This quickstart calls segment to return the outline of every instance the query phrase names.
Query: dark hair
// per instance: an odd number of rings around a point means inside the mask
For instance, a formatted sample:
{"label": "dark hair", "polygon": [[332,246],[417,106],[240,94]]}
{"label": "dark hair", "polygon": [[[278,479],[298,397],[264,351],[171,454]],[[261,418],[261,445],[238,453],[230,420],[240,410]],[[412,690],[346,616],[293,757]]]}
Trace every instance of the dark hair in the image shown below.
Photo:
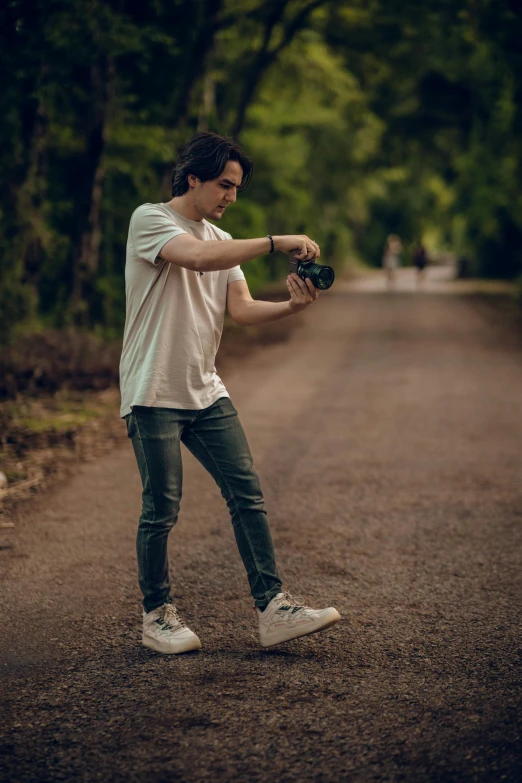
{"label": "dark hair", "polygon": [[220,176],[229,160],[237,161],[243,169],[243,176],[237,191],[243,190],[248,184],[252,175],[253,163],[243,152],[238,144],[231,138],[208,132],[199,132],[192,137],[182,149],[172,174],[172,197],[180,196],[187,192],[189,187],[187,177],[190,173],[195,175],[203,182],[216,179]]}

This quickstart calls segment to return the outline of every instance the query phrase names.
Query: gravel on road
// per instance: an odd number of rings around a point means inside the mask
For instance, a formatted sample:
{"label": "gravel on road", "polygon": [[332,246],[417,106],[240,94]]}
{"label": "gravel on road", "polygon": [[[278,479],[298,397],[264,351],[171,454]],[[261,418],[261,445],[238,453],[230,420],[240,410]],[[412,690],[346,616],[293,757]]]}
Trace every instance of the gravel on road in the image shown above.
{"label": "gravel on road", "polygon": [[186,451],[182,513],[170,540],[171,569],[177,606],[204,644],[200,653],[165,657],[140,646],[141,613],[134,549],[141,490],[130,442],[78,470],[71,479],[21,509],[14,548],[0,552],[2,616],[0,774],[1,781],[122,781],[164,783],[211,781],[354,782],[386,781],[491,783],[522,780],[521,706],[522,366],[520,347],[466,297],[440,294],[376,293],[334,288],[310,309],[287,343],[268,347],[228,367],[224,379],[245,427],[263,484],[275,546],[286,589],[317,606],[336,605],[343,619],[324,633],[265,650],[259,647],[251,600],[224,503],[212,480]]}

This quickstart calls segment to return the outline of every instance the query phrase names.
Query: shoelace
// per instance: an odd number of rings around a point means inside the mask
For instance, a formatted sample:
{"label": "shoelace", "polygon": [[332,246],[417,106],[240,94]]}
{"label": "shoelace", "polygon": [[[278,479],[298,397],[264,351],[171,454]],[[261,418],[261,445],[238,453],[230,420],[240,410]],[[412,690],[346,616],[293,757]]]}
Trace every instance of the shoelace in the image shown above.
{"label": "shoelace", "polygon": [[311,607],[306,606],[303,598],[297,597],[293,597],[289,592],[284,592],[282,597],[278,600],[281,602],[280,608],[292,608],[294,611],[301,610],[311,609]]}
{"label": "shoelace", "polygon": [[186,627],[184,622],[179,615],[176,607],[171,604],[166,604],[164,610],[162,619],[162,625],[165,630],[175,629],[179,627]]}

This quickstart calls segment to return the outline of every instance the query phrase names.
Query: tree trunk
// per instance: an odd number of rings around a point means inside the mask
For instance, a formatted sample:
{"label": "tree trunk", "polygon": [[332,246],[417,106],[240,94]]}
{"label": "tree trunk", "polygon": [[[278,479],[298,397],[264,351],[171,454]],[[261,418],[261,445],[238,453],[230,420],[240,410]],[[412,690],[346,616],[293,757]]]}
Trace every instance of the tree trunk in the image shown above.
{"label": "tree trunk", "polygon": [[79,220],[76,235],[76,244],[73,251],[73,281],[71,299],[71,306],[74,324],[78,326],[89,326],[89,303],[86,299],[85,287],[89,280],[96,274],[99,263],[99,252],[101,240],[101,209],[105,171],[104,164],[104,154],[107,137],[107,129],[113,94],[114,70],[112,61],[101,57],[91,65],[91,78],[95,103],[92,114],[94,118],[88,138],[82,182],[82,190],[85,204],[79,206]]}
{"label": "tree trunk", "polygon": [[209,117],[215,110],[215,81],[211,75],[208,72],[205,76],[203,87],[203,93],[198,118],[198,131],[208,131]]}
{"label": "tree trunk", "polygon": [[202,14],[201,24],[195,37],[190,51],[188,55],[185,70],[185,78],[181,86],[176,105],[174,120],[176,129],[185,125],[190,107],[190,101],[194,87],[204,72],[207,57],[213,46],[216,32],[219,28],[218,20],[223,6],[223,0],[206,0]]}
{"label": "tree trunk", "polygon": [[[190,108],[190,103],[194,88],[204,72],[207,58],[213,47],[216,33],[223,28],[219,18],[223,5],[223,0],[206,0],[201,17],[201,23],[187,55],[186,66],[184,70],[185,78],[181,85],[175,105],[173,120],[173,131],[180,131],[186,123]],[[172,166],[168,166],[164,173],[161,191],[164,195],[171,192]],[[228,23],[233,23],[233,18],[231,17]],[[174,159],[178,150],[174,150]]]}
{"label": "tree trunk", "polygon": [[46,230],[42,210],[46,188],[47,148],[47,132],[48,126],[47,111],[44,103],[40,99],[35,117],[29,155],[29,164],[25,181],[19,191],[18,198],[17,211],[23,226],[21,233],[20,250],[20,256],[22,260],[21,278],[24,283],[34,288],[34,300],[37,300],[36,292],[41,272],[41,268],[44,257],[43,240]]}

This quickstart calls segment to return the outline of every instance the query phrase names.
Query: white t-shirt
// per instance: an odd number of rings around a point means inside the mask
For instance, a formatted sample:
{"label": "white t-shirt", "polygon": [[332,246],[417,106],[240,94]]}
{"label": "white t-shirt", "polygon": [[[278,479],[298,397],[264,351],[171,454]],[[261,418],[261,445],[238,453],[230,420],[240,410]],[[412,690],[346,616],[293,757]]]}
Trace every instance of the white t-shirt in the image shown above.
{"label": "white t-shirt", "polygon": [[198,273],[163,260],[157,256],[167,242],[181,233],[189,233],[201,240],[231,239],[230,235],[207,221],[196,222],[183,217],[165,204],[144,204],[136,209],[131,218],[127,245],[125,279],[126,283],[126,318],[120,367],[121,417],[127,416],[133,405],[200,410],[208,407],[221,397],[229,396],[215,369],[215,359],[222,333],[228,284],[246,278],[238,265],[228,270]]}

